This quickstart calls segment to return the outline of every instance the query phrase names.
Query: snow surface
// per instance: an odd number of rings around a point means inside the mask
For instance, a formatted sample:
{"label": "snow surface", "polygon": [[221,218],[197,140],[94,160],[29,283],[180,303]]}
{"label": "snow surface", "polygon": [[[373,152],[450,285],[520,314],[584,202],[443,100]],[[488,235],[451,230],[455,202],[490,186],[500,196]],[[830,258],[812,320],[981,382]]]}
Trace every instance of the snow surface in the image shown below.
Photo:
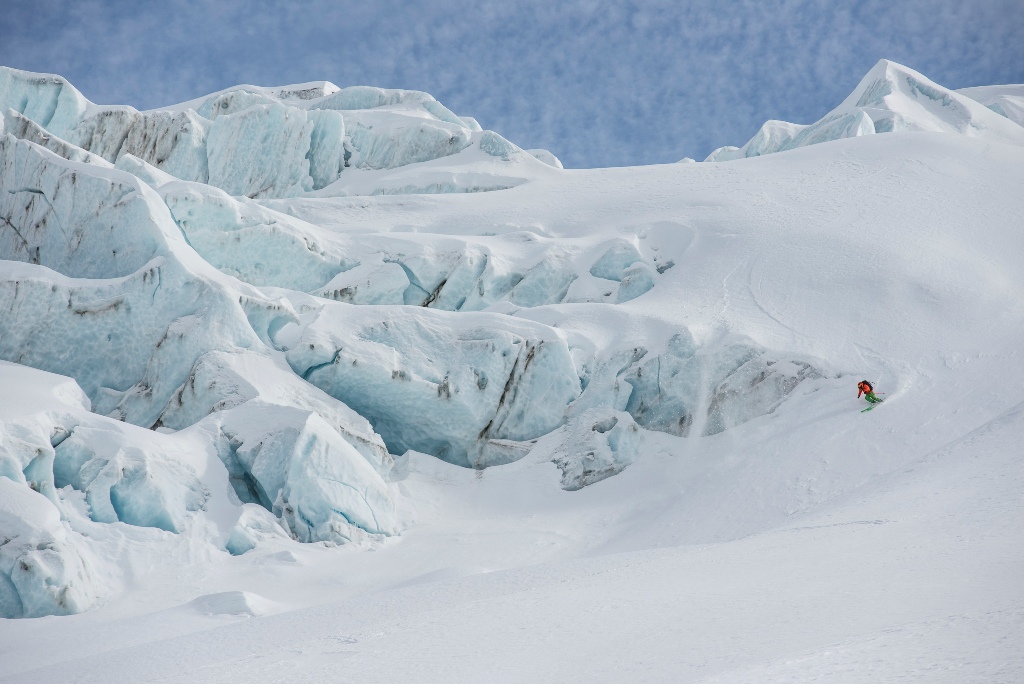
{"label": "snow surface", "polygon": [[[1024,677],[1023,364],[1024,254],[1024,130],[1014,118],[1021,85],[949,91],[900,65],[882,61],[832,115],[808,127],[770,121],[745,149],[713,155],[719,163],[570,171],[542,151],[525,151],[421,93],[316,82],[276,88],[240,86],[155,112],[92,105],[61,77],[0,70],[0,465],[0,681],[311,681],[1020,682]],[[869,378],[887,402],[863,415],[853,389]]]}

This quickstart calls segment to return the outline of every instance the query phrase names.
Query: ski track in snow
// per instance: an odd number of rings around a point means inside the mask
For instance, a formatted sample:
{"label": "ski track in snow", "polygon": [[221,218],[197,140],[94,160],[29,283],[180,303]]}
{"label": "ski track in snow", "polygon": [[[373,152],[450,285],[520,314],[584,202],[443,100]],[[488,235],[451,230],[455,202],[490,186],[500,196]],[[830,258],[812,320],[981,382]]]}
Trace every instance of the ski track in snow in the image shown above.
{"label": "ski track in snow", "polygon": [[[746,146],[715,151],[706,163],[566,171],[549,152],[526,152],[423,93],[314,83],[276,88],[242,86],[152,113],[93,105],[61,78],[0,69],[0,298],[0,615],[0,682],[694,682],[1024,682],[1024,390],[1024,282],[1022,85],[950,90],[884,59],[831,114],[808,126],[769,121]],[[862,376],[886,394],[882,409],[863,413],[854,391]]]}

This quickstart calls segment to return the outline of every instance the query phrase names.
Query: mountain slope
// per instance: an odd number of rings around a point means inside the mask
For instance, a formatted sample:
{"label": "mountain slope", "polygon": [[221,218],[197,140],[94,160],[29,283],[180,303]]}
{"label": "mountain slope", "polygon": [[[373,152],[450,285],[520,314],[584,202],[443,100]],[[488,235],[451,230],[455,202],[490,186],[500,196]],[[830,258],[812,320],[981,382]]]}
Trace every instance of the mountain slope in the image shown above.
{"label": "mountain slope", "polygon": [[[0,655],[9,681],[137,681],[334,680],[553,681],[877,681],[922,676],[931,681],[1017,681],[1024,669],[1015,645],[1024,634],[1020,449],[1024,372],[1018,358],[1024,321],[1023,196],[1024,151],[1009,120],[960,94],[923,112],[906,108],[915,96],[896,87],[876,108],[910,118],[961,112],[960,127],[850,137],[726,163],[573,171],[546,167],[497,192],[352,196],[326,188],[297,197],[251,198],[171,176],[133,154],[103,161],[10,115],[17,129],[4,137],[0,345],[5,392],[0,403],[0,476],[21,507],[2,509],[10,543],[0,549],[0,606],[28,619],[0,620]],[[470,150],[384,172],[431,177],[444,165],[511,170],[518,162]],[[869,378],[887,401],[864,415],[854,387]],[[888,64],[881,70],[905,85],[910,71]],[[89,610],[56,620],[29,616]]]}

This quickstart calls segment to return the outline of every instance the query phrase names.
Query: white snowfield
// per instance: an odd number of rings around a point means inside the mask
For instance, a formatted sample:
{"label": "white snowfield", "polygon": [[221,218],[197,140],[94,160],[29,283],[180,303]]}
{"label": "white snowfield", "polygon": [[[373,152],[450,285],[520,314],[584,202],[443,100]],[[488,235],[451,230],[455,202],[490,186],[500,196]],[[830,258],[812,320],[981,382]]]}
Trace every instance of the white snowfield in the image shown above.
{"label": "white snowfield", "polygon": [[[153,112],[93,105],[61,77],[0,69],[0,673],[1,682],[203,681],[414,682],[1024,682],[1024,369],[1024,138],[1018,85],[948,90],[904,67],[883,60],[835,112],[809,127],[770,121],[746,147],[712,154],[716,162],[566,171],[549,152],[521,149],[420,92],[312,83],[276,88],[242,86]],[[855,384],[866,377],[886,401],[865,414]]]}

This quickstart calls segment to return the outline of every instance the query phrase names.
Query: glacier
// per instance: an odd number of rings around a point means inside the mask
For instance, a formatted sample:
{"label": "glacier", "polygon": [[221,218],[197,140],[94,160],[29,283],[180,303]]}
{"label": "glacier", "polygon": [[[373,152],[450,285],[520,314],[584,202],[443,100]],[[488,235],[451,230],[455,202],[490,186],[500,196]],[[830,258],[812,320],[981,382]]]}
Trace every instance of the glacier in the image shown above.
{"label": "glacier", "polygon": [[[430,663],[433,652],[470,658],[498,640],[549,654],[548,641],[581,673],[629,655],[601,635],[634,605],[672,605],[673,618],[643,613],[672,638],[704,596],[701,615],[758,614],[751,658],[784,669],[809,663],[793,649],[846,654],[865,633],[887,645],[901,629],[939,641],[953,614],[988,639],[1023,606],[1004,576],[1019,567],[1019,469],[1008,455],[1019,441],[1021,292],[1021,85],[949,89],[904,66],[882,60],[839,107],[810,126],[769,120],[744,148],[721,148],[705,162],[625,169],[567,170],[546,150],[525,149],[418,91],[314,82],[276,87],[242,85],[153,111],[92,104],[62,77],[0,68],[0,618],[11,681],[62,680],[96,650],[96,673],[122,668],[131,680],[155,679],[169,638],[189,645],[188,663],[222,679],[267,678],[265,653],[315,681],[314,664],[358,643],[380,663]],[[563,599],[600,646],[600,654],[542,626]],[[756,650],[771,619],[792,609],[808,626],[799,643]],[[710,654],[746,623],[737,618],[686,632]],[[850,389],[864,376],[877,384],[887,403],[862,417]],[[883,565],[894,591],[923,598],[894,603],[877,579]],[[525,614],[544,644],[508,632]],[[974,594],[952,597],[936,589],[967,578]],[[808,602],[852,615],[850,624],[821,617]],[[809,553],[833,574],[805,572]],[[353,676],[373,673],[359,658],[349,658]],[[121,647],[98,645],[101,624]],[[873,609],[850,612],[851,592]],[[226,641],[203,645],[212,625]]]}

